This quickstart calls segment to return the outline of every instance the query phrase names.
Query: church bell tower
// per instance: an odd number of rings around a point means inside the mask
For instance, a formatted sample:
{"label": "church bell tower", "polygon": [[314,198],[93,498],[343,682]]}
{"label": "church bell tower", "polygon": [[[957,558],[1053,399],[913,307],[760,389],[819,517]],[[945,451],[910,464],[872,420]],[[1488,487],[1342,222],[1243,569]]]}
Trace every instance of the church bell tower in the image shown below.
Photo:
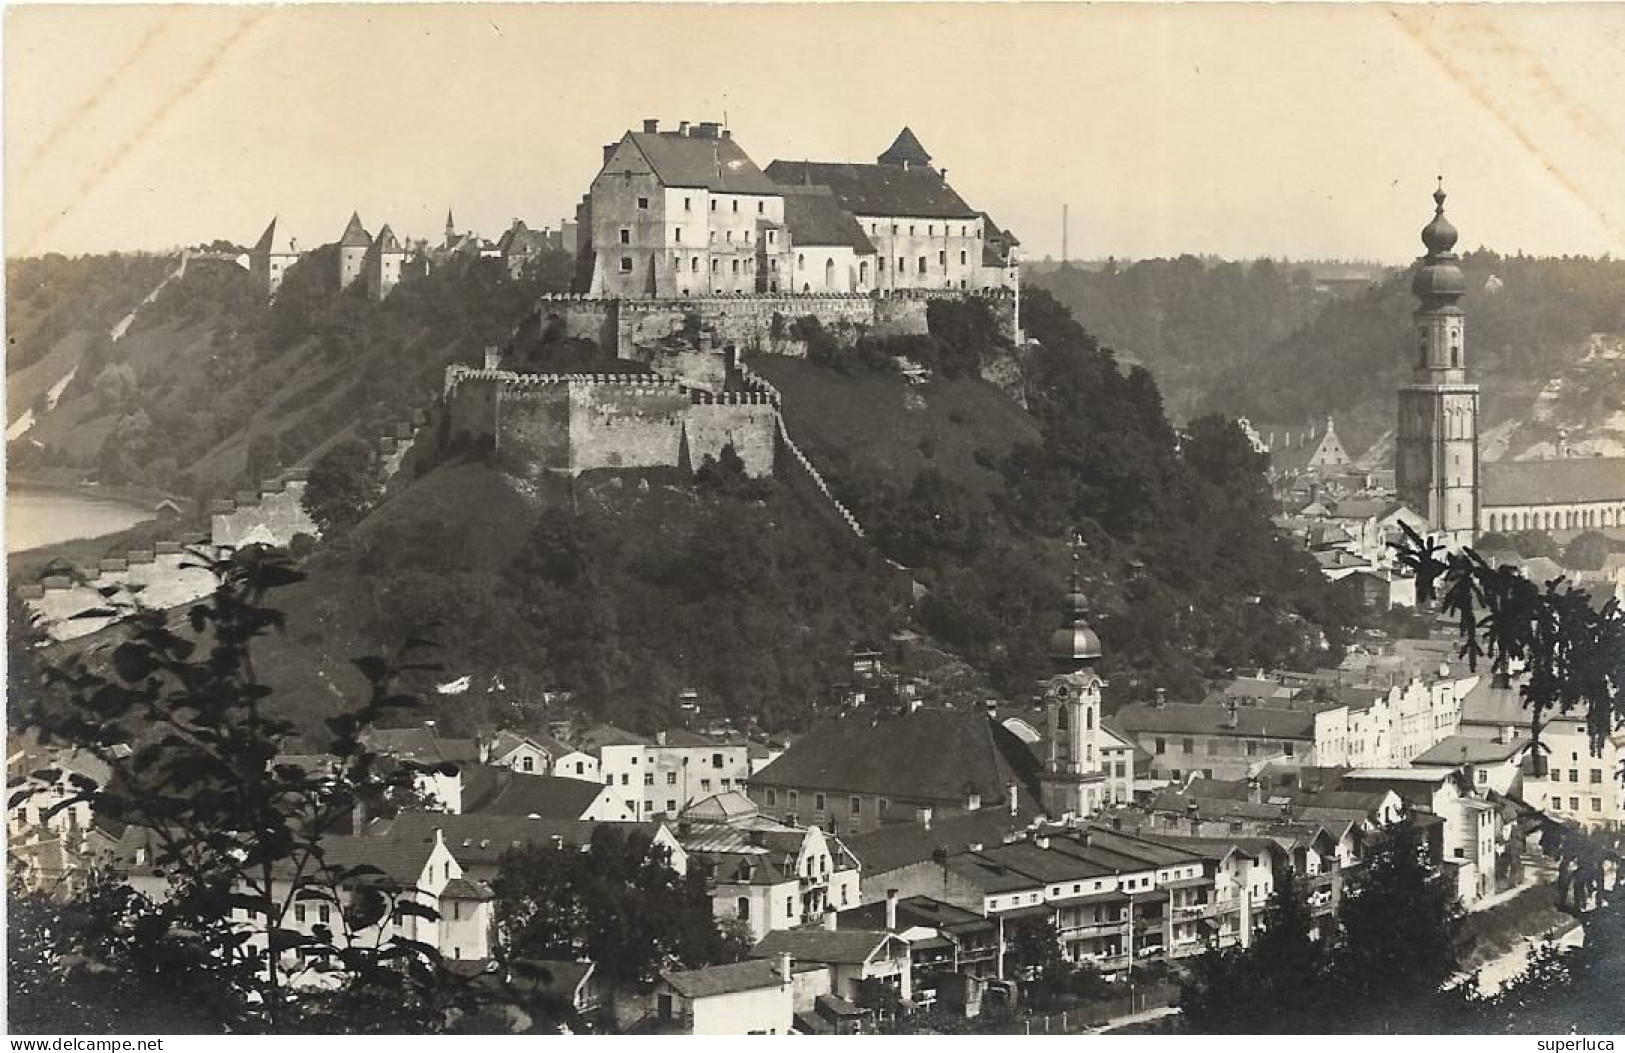
{"label": "church bell tower", "polygon": [[1039,780],[1044,808],[1052,817],[1092,815],[1104,802],[1105,773],[1100,756],[1101,690],[1105,683],[1095,669],[1102,657],[1100,640],[1087,621],[1087,603],[1081,587],[1077,554],[1074,550],[1072,578],[1061,627],[1051,636],[1050,651],[1058,672],[1045,683],[1044,695],[1049,753]]}
{"label": "church bell tower", "polygon": [[1453,250],[1459,235],[1444,213],[1445,192],[1441,187],[1434,193],[1435,215],[1420,234],[1428,253],[1419,259],[1411,289],[1420,304],[1414,314],[1415,354],[1412,381],[1399,389],[1395,471],[1399,501],[1428,521],[1437,540],[1453,550],[1474,543],[1479,517],[1478,385],[1467,382],[1463,313],[1457,303],[1465,292],[1465,280]]}

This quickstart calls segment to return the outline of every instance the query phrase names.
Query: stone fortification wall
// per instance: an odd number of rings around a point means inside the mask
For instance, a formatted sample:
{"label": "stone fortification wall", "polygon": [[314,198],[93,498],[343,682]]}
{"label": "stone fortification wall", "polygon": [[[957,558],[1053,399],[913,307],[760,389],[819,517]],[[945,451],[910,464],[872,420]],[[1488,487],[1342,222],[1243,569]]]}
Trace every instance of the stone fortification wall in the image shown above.
{"label": "stone fortification wall", "polygon": [[706,456],[719,458],[724,447],[731,444],[743,463],[747,474],[753,476],[772,476],[775,470],[775,456],[779,414],[775,405],[764,396],[756,393],[725,393],[714,401],[703,400],[690,407],[685,419],[685,425],[691,466],[698,468]]}
{"label": "stone fortification wall", "polygon": [[684,443],[688,443],[688,465],[697,466],[706,454],[719,457],[722,447],[732,442],[751,475],[772,475],[776,402],[759,391],[715,392],[691,388],[669,377],[620,374],[529,374],[454,366],[447,371],[445,410],[448,416],[447,437],[493,441],[498,454],[512,466],[531,474],[553,471],[574,474],[601,468],[677,467],[683,463]]}
{"label": "stone fortification wall", "polygon": [[211,540],[214,545],[236,547],[259,542],[285,548],[300,533],[315,539],[321,531],[301,506],[309,472],[296,469],[283,478],[262,486],[259,492],[241,492],[231,499],[210,505]]}
{"label": "stone fortification wall", "polygon": [[[98,590],[109,587],[139,587],[138,598],[144,606],[165,609],[196,601],[215,589],[214,574],[201,567],[202,560],[179,541],[158,542],[152,550],[127,552],[123,557],[103,559],[96,567],[79,568],[79,578],[61,575],[46,578],[42,583],[17,586],[20,597],[41,619],[50,638],[58,641],[75,639],[101,630],[113,622],[112,617],[75,618],[80,612],[108,608],[108,601]],[[206,553],[212,553],[211,547],[201,536],[193,541]]]}
{"label": "stone fortification wall", "polygon": [[[320,531],[301,506],[309,470],[297,467],[251,491],[244,491],[209,504],[211,528],[208,534],[156,542],[151,550],[128,551],[122,556],[103,559],[96,566],[76,568],[76,576],[58,575],[18,587],[19,594],[53,640],[64,641],[89,635],[110,625],[111,617],[77,618],[78,613],[109,606],[100,590],[112,586],[138,590],[116,598],[126,602],[133,596],[145,607],[167,610],[198,601],[216,588],[215,576],[203,565],[206,558],[217,557],[231,549],[257,542],[286,548],[299,533],[317,537]],[[386,481],[398,470],[419,429],[427,423],[427,414],[420,412],[390,427],[378,441],[380,475]]]}
{"label": "stone fortification wall", "polygon": [[932,299],[975,298],[989,302],[1007,334],[1014,340],[1014,296],[1008,291],[904,290],[886,294],[739,294],[676,298],[611,300],[562,295],[544,297],[537,307],[543,320],[557,319],[566,335],[594,339],[604,351],[627,359],[683,333],[696,321],[717,343],[730,344],[741,350],[770,353],[805,354],[805,347],[784,331],[790,322],[806,316],[816,317],[825,328],[854,340],[868,332],[881,337],[927,334],[927,308]]}

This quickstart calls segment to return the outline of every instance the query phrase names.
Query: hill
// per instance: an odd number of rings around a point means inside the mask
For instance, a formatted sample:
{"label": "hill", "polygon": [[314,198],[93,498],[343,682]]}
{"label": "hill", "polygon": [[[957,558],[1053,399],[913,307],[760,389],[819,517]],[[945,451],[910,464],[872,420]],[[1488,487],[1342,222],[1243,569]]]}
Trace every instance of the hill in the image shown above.
{"label": "hill", "polygon": [[[1397,385],[1409,377],[1413,300],[1409,291],[1409,273],[1398,273],[1361,296],[1328,304],[1311,322],[1285,338],[1220,370],[1197,408],[1275,421],[1302,421],[1334,413],[1346,442],[1361,450],[1393,425]],[[1481,430],[1529,418],[1532,395],[1579,363],[1589,352],[1592,334],[1625,335],[1625,262],[1606,259],[1510,257],[1479,249],[1462,257],[1468,291],[1461,304],[1467,320],[1468,360],[1473,379],[1482,387]],[[1272,378],[1267,386],[1256,382],[1261,375]]]}
{"label": "hill", "polygon": [[[455,260],[401,286],[383,303],[370,302],[359,287],[337,292],[335,249],[327,245],[291,268],[275,301],[267,305],[253,289],[247,273],[230,261],[196,260],[137,313],[122,340],[84,340],[54,407],[41,414],[28,440],[10,451],[20,471],[72,469],[104,485],[140,485],[205,497],[227,492],[311,459],[344,436],[372,437],[436,395],[446,363],[477,358],[485,345],[502,343],[533,310],[537,295],[562,287],[564,267],[550,258],[516,281],[497,260]],[[70,290],[61,291],[63,304],[75,302]]]}

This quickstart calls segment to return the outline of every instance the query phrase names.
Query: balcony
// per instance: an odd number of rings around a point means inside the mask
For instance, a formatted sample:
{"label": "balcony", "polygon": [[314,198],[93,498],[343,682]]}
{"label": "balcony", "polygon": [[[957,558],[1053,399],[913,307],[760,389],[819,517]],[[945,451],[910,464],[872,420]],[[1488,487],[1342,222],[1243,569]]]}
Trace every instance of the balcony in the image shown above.
{"label": "balcony", "polygon": [[806,890],[828,886],[830,874],[826,873],[809,875],[803,873],[799,879],[801,889]]}

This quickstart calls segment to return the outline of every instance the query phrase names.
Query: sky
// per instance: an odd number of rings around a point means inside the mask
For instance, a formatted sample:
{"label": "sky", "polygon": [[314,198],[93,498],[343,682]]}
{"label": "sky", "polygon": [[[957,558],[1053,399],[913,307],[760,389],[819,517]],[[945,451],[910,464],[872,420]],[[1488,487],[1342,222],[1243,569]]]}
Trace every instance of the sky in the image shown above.
{"label": "sky", "polygon": [[1070,205],[1070,256],[1136,258],[1184,253],[1403,261],[1418,254],[1436,175],[1443,174],[1463,246],[1541,254],[1625,254],[1625,4],[1437,6],[917,4],[519,5],[222,7],[9,7],[4,24],[6,255],[157,249],[221,238],[251,245],[273,215],[307,246],[336,240],[353,208],[374,232],[387,221],[399,235],[439,238],[449,206],[460,227],[495,236],[517,216],[540,228],[570,215],[601,163],[601,147],[643,120],[723,120],[759,166],[776,158],[871,161],[908,124],[962,196],[1019,235],[1028,258],[1061,255],[1062,205]]}

